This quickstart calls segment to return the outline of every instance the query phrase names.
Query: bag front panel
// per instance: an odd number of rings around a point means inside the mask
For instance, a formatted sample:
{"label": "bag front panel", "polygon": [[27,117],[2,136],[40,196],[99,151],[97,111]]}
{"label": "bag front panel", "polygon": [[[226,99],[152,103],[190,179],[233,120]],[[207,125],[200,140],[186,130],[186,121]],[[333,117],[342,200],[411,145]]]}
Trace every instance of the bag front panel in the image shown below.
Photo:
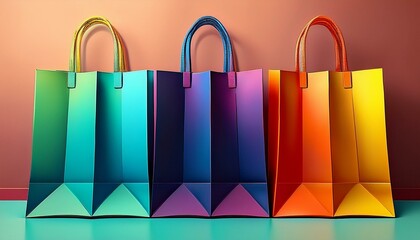
{"label": "bag front panel", "polygon": [[211,179],[211,166],[212,148],[211,141],[213,136],[211,134],[211,83],[212,81],[210,72],[204,72],[200,73],[191,73],[191,87],[185,89],[184,132],[184,143],[183,148],[184,152],[183,159],[183,182],[192,183],[210,183]]}
{"label": "bag front panel", "polygon": [[390,182],[386,134],[385,111],[383,79],[382,69],[372,69],[352,72],[353,85],[353,96],[356,131],[356,135],[358,146],[358,156],[360,172],[360,180],[363,182],[377,182],[388,183]]}
{"label": "bag front panel", "polygon": [[69,91],[67,87],[67,72],[59,71],[37,70],[36,72],[34,102],[33,133],[32,158],[31,170],[26,213],[29,216],[33,210],[61,184],[64,182],[64,171],[66,146],[67,120],[69,95]]}

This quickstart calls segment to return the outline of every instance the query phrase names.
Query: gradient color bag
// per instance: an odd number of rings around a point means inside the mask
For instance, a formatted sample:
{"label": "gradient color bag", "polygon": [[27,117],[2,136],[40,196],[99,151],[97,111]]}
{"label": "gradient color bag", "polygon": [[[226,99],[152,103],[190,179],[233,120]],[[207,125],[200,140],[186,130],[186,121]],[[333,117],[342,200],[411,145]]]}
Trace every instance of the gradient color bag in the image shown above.
{"label": "gradient color bag", "polygon": [[[155,150],[152,195],[152,217],[173,216],[224,216],[231,215],[268,217],[268,202],[264,146],[262,69],[243,72],[234,72],[232,48],[229,36],[222,24],[216,18],[207,16],[197,20],[187,34],[184,40],[181,56],[181,72],[157,71],[155,85]],[[190,47],[193,34],[203,25],[210,25],[216,28],[223,40],[224,52],[224,73],[209,71],[197,73],[191,73]]]}
{"label": "gradient color bag", "polygon": [[[353,71],[348,70],[345,45],[341,32],[334,22],[326,17],[319,16],[313,19],[306,25],[299,38],[296,49],[296,72],[269,70],[268,143],[269,165],[269,174],[273,199],[272,215],[276,217],[291,216],[322,216],[327,217],[350,216],[378,216],[395,217],[390,181],[387,150],[382,69],[376,69]],[[335,72],[326,71],[311,73],[306,73],[305,56],[305,47],[308,31],[312,25],[321,25],[328,28],[335,40],[337,64]]]}
{"label": "gradient color bag", "polygon": [[[70,71],[36,70],[35,92],[32,165],[27,210],[27,217],[52,216],[150,216],[149,200],[148,162],[151,157],[153,136],[153,95],[153,73],[146,70],[131,72],[126,72],[124,47],[118,34],[106,19],[99,17],[92,17],[84,22],[75,34],[70,61]],[[82,36],[92,25],[103,24],[112,32],[114,44],[114,72],[81,72],[80,56]]]}

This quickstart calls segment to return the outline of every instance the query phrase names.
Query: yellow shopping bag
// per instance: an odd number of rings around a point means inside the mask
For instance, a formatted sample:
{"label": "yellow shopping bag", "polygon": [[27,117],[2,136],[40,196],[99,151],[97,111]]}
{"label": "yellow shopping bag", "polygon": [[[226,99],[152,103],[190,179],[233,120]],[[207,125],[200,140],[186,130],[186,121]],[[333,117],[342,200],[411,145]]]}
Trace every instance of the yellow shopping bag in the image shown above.
{"label": "yellow shopping bag", "polygon": [[[378,216],[395,217],[390,180],[386,136],[384,97],[382,69],[374,69],[355,71],[349,71],[347,61],[345,45],[341,32],[334,22],[326,17],[320,16],[311,20],[304,28],[297,43],[296,52],[296,71],[269,70],[268,132],[269,176],[273,193],[273,217],[290,216],[323,216],[327,217],[348,216]],[[335,40],[336,52],[336,72],[327,71],[307,73],[306,68],[305,45],[308,32],[312,25],[321,25],[328,28]]]}

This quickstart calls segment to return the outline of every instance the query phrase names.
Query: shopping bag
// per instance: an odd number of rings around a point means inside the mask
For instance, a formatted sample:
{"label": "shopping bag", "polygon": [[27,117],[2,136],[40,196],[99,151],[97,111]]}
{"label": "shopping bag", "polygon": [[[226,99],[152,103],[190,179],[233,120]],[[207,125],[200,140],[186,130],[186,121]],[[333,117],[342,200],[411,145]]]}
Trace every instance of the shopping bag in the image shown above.
{"label": "shopping bag", "polygon": [[[32,163],[27,210],[27,217],[56,216],[79,216],[83,217],[106,216],[150,216],[148,163],[152,153],[153,135],[153,73],[147,70],[128,72],[125,62],[124,47],[117,32],[107,20],[101,17],[92,17],[85,21],[76,32],[72,47],[69,71],[36,70],[35,86]],[[114,44],[114,72],[81,72],[81,46],[83,34],[91,27],[98,24],[105,25],[112,33]]]}
{"label": "shopping bag", "polygon": [[[152,217],[177,216],[255,216],[264,217],[268,216],[268,202],[264,145],[262,69],[240,72],[234,72],[232,48],[229,36],[222,24],[214,17],[206,16],[197,20],[188,32],[184,40],[181,55],[181,72],[156,71],[155,84],[155,147],[152,194]],[[209,71],[192,73],[190,47],[193,34],[203,25],[211,25],[217,29],[223,41],[224,55],[224,72]]]}
{"label": "shopping bag", "polygon": [[[293,216],[322,216],[327,217],[350,216],[378,216],[391,217],[395,216],[390,181],[387,149],[382,69],[375,69],[352,71],[348,69],[346,50],[341,32],[334,22],[326,17],[320,16],[311,20],[303,30],[298,40],[296,50],[296,71],[269,70],[268,103],[268,150],[270,189],[273,193],[273,202],[272,215],[276,217]],[[305,47],[308,30],[314,25],[326,26],[335,40],[336,54],[336,71],[327,71],[307,73],[305,61]]]}

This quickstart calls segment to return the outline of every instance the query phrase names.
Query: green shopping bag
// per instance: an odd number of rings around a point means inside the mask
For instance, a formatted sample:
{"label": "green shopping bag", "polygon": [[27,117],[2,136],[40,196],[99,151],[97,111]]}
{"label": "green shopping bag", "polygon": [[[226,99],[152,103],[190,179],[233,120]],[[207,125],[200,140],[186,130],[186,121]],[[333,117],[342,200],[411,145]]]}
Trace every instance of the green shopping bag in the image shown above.
{"label": "green shopping bag", "polygon": [[[126,72],[124,48],[119,35],[109,22],[101,17],[92,17],[84,22],[76,32],[72,48],[69,71],[36,70],[33,133],[32,164],[26,215],[30,217],[57,216],[80,216],[84,217],[105,216],[150,216],[148,163],[151,159],[153,136],[153,98],[152,94],[153,80],[153,72],[146,70]],[[93,25],[104,24],[112,33],[114,44],[114,72],[81,72],[80,55],[83,34]]]}

